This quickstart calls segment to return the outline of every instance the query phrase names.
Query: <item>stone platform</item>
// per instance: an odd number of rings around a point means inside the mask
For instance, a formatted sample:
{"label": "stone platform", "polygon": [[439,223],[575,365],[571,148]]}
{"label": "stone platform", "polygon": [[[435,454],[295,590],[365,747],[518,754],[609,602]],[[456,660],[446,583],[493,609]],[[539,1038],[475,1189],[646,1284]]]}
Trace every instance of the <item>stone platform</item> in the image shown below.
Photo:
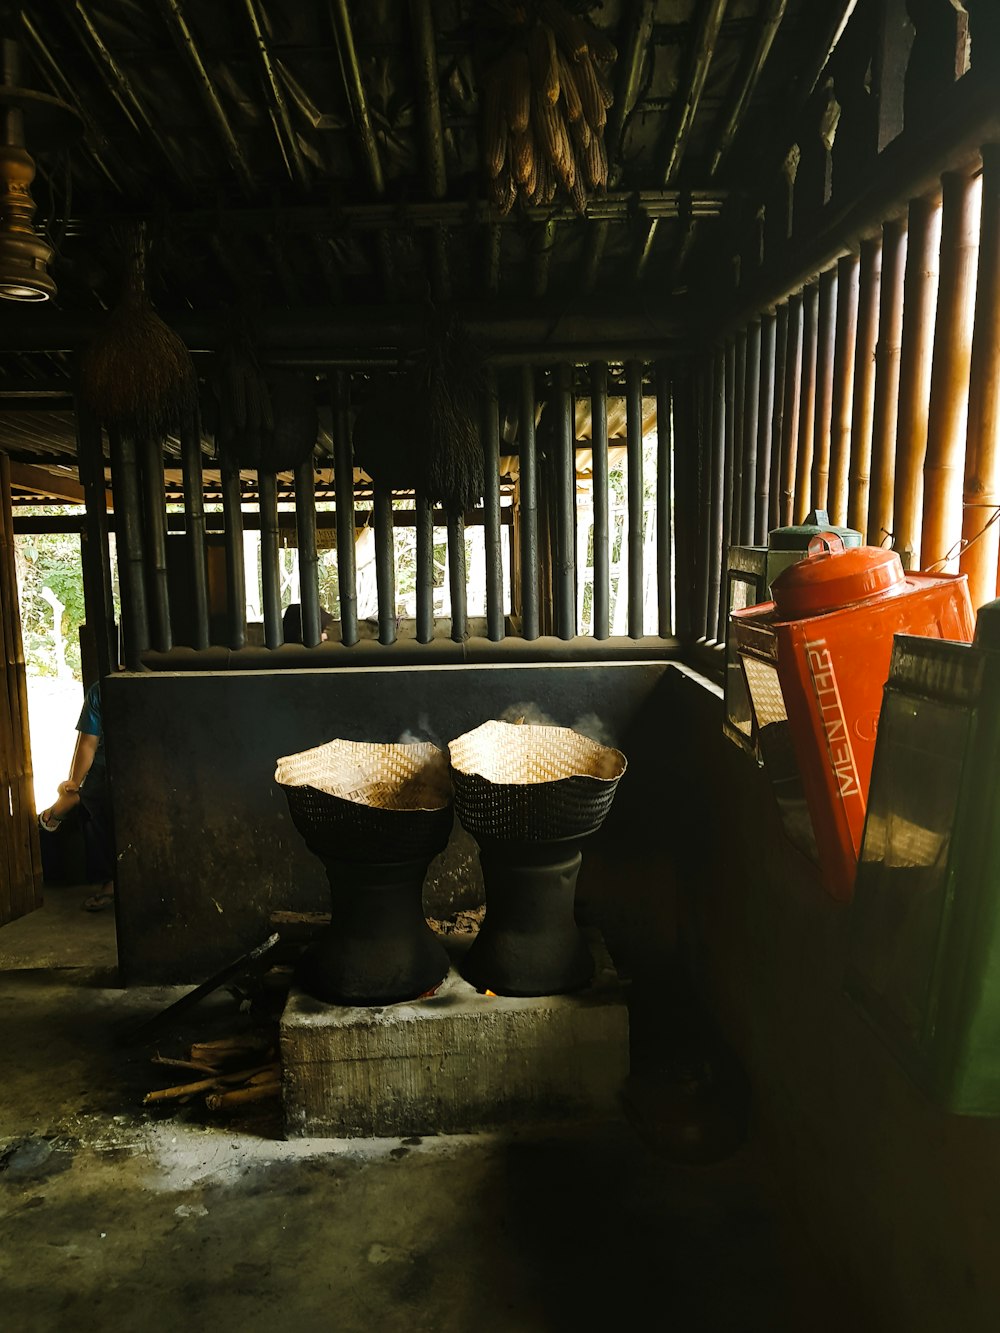
{"label": "stone platform", "polygon": [[434,996],[379,1008],[326,1005],[293,988],[280,1023],[285,1128],[287,1137],[400,1137],[464,1132],[544,1121],[604,1119],[620,1115],[619,1096],[629,1069],[629,1033],[624,988],[597,932],[586,932],[595,960],[595,977],[587,989],[567,995],[521,998],[483,995],[462,979],[455,965],[474,937],[457,934],[444,938],[453,966]]}

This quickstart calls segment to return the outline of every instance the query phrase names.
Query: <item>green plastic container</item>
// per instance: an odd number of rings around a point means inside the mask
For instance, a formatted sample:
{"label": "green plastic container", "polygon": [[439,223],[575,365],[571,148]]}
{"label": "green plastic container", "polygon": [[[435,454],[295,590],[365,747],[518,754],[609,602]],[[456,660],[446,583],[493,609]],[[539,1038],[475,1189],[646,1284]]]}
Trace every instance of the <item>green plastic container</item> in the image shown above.
{"label": "green plastic container", "polygon": [[846,989],[912,1079],[932,1099],[955,1114],[1000,1115],[1000,600],[981,608],[973,645],[897,635],[880,715],[865,828],[851,915]]}
{"label": "green plastic container", "polygon": [[804,524],[778,528],[770,531],[767,546],[732,546],[728,552],[726,583],[727,609],[727,658],[726,662],[724,731],[728,738],[756,756],[757,749],[753,736],[752,711],[733,635],[730,631],[728,614],[768,601],[772,582],[782,571],[807,556],[810,540],[819,533],[834,533],[841,537],[846,547],[861,546],[863,537],[859,531],[830,524],[826,510],[812,510]]}

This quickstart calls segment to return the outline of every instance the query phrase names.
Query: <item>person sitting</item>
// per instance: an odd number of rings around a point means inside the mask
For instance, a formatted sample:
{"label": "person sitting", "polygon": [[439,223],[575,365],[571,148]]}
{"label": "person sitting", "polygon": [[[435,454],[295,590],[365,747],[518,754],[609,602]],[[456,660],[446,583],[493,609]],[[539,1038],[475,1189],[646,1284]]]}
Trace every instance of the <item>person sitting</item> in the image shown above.
{"label": "person sitting", "polygon": [[101,891],[86,898],[82,906],[85,911],[101,911],[113,905],[115,856],[111,800],[107,780],[99,682],[94,682],[87,691],[76,729],[78,734],[67,780],[59,784],[57,800],[39,815],[39,823],[47,831],[55,831],[66,816],[77,804],[81,804],[87,817],[84,830],[89,870],[101,884]]}
{"label": "person sitting", "polygon": [[[300,603],[291,603],[284,611],[282,620],[284,641],[288,643],[303,643],[301,608]],[[327,641],[329,626],[333,624],[333,617],[325,608],[319,607],[320,621],[320,642]]]}

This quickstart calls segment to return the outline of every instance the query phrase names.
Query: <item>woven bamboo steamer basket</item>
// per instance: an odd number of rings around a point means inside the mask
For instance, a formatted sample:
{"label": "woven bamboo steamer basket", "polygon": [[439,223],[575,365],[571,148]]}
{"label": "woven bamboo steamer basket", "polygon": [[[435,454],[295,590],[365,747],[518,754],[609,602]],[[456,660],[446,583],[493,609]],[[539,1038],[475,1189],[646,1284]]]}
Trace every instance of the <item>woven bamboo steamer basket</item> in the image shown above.
{"label": "woven bamboo steamer basket", "polygon": [[430,743],[373,743],[337,739],[312,749],[278,759],[274,779],[285,791],[293,821],[311,849],[318,854],[374,863],[433,855],[446,844],[452,824],[452,795],[445,753]]}
{"label": "woven bamboo steamer basket", "polygon": [[533,841],[574,837],[594,831],[603,822],[628,763],[622,753],[568,728],[490,721],[450,742],[449,749],[457,811],[464,827],[477,838]]}

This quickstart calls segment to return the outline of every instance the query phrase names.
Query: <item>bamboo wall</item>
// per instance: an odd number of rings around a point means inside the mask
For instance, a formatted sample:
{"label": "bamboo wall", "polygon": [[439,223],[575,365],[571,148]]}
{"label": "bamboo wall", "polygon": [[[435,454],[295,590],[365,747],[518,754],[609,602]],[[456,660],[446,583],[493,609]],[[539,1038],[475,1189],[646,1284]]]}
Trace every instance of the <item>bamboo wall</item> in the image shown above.
{"label": "bamboo wall", "polygon": [[[502,434],[496,371],[488,373],[481,423],[486,483],[481,505],[466,513],[438,513],[427,496],[407,494],[405,511],[394,504],[402,495],[375,484],[370,499],[378,599],[377,641],[365,649],[396,647],[403,636],[414,651],[436,639],[432,601],[434,525],[446,526],[451,640],[460,645],[469,638],[466,524],[480,524],[484,530],[485,638],[494,644],[513,639],[527,646],[543,637],[569,643],[580,635],[581,564],[592,548],[587,637],[600,641],[613,637],[612,601],[628,607],[618,636],[628,641],[671,640],[674,633],[672,379],[665,363],[628,362],[521,366],[506,381],[515,387],[517,477],[511,506],[500,507]],[[225,551],[225,625],[221,633],[211,622],[199,422],[192,419],[181,434],[187,558],[184,627],[172,616],[168,583],[162,452],[113,436],[109,438],[125,665],[131,669],[177,662],[176,648],[184,648],[183,665],[192,668],[213,645],[237,654],[247,647],[244,523],[240,470],[223,455],[221,478]],[[352,374],[336,369],[326,379],[331,401],[340,616],[329,638],[345,649],[359,644],[358,595],[354,550],[356,528],[365,522],[357,503],[351,423]],[[304,646],[315,648],[321,641],[314,459],[295,471],[293,484]],[[283,646],[279,559],[279,480],[272,472],[256,476],[264,642],[270,652]],[[625,399],[625,523],[619,541],[610,526],[608,397]],[[416,528],[416,616],[401,634],[397,613],[394,529],[402,524]],[[589,453],[593,492],[593,532],[581,534],[577,496],[579,450]],[[81,472],[99,471],[100,433],[83,420],[80,431]],[[655,477],[643,477],[645,404],[656,402]],[[89,578],[94,624],[108,624],[109,607],[99,569]],[[577,406],[586,403],[591,438],[576,439]],[[505,596],[502,542],[509,542],[510,596]],[[621,574],[612,584],[611,548],[621,546]],[[653,494],[655,541],[649,542],[648,488]],[[91,546],[107,560],[107,528]],[[655,614],[645,614],[652,580]]]}
{"label": "bamboo wall", "polygon": [[967,573],[975,606],[997,597],[1000,550],[1000,146],[988,145],[909,203],[809,281],[728,332],[707,355],[689,407],[689,437],[697,456],[696,495],[702,529],[692,545],[701,555],[690,580],[693,637],[712,642],[724,640],[728,609],[718,602],[729,545],[760,543],[769,527],[802,522],[811,509],[827,509],[832,523],[859,528],[868,544],[893,547],[910,569]]}

